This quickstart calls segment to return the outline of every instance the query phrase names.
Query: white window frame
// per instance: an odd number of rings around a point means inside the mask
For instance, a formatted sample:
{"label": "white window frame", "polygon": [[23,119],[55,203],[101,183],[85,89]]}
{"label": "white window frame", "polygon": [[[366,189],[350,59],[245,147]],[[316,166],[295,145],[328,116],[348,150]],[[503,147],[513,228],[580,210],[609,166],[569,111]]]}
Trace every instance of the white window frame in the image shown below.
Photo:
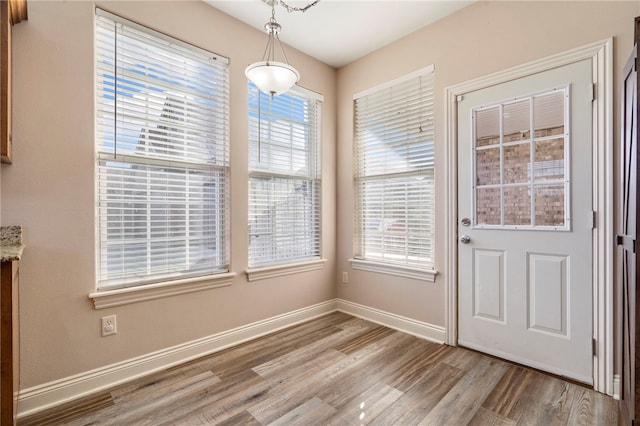
{"label": "white window frame", "polygon": [[[229,269],[229,59],[188,44],[102,10],[96,7],[95,41],[96,47],[96,271],[97,291],[89,295],[97,309],[229,285],[234,275]],[[125,195],[137,179],[146,180],[147,195],[129,202],[146,204],[147,231],[136,243],[146,243],[145,264],[152,264],[150,246],[161,232],[149,230],[166,220],[167,227],[179,226],[173,222],[185,224],[181,232],[166,227],[166,237],[160,238],[168,244],[163,256],[172,259],[168,251],[173,243],[184,242],[185,264],[165,267],[147,266],[147,272],[132,273],[125,264],[118,273],[107,267],[107,247],[115,243],[126,247],[127,224],[123,219],[121,234],[108,236],[115,220],[110,216],[116,202],[125,206],[126,199],[114,200],[114,186],[108,186],[118,172],[113,166],[120,163],[136,172],[132,175],[122,173],[118,187]],[[132,64],[123,69],[118,44],[108,47],[112,24],[114,34],[127,33],[122,49],[140,49],[140,64],[136,63],[137,50],[128,50]],[[160,71],[160,55],[186,55],[183,70],[194,68],[198,71]],[[197,86],[196,78],[207,62],[211,64],[210,72],[216,73],[215,90]],[[209,197],[206,184],[211,178],[216,181],[216,205],[221,206],[212,213],[205,198],[194,201],[193,197]],[[160,201],[167,205],[164,212],[158,209],[152,198],[159,191],[170,196],[184,194],[185,203],[178,201]],[[146,123],[135,138],[122,136],[116,129],[117,122],[124,122],[136,129],[140,121]],[[138,96],[117,89],[122,74],[127,76],[127,85],[141,84]],[[214,260],[203,267],[195,266],[189,257],[192,249],[198,258]],[[197,247],[202,238],[215,242],[214,254],[207,254],[210,246]],[[174,204],[183,206],[178,211],[166,212]],[[169,100],[179,98],[175,111]],[[195,186],[190,186],[192,173],[197,178]],[[143,66],[146,71],[142,72],[144,57],[153,58]],[[170,117],[177,114],[188,118],[180,120]],[[176,82],[183,77],[189,86]],[[147,107],[131,106],[134,101]],[[160,72],[169,77],[153,77]],[[153,209],[161,213],[154,219]],[[114,92],[108,101],[107,90]],[[193,206],[203,212],[194,214]],[[214,217],[215,224],[211,225],[209,217]],[[154,104],[159,112],[153,113]],[[112,68],[116,74],[108,75]],[[109,90],[109,80],[114,82]],[[186,130],[175,130],[179,126]]]}
{"label": "white window frame", "polygon": [[[364,99],[368,96],[384,93],[413,80],[417,80],[423,77],[432,77],[435,68],[431,65],[399,78],[353,95],[354,105],[354,184],[356,208],[354,214],[354,256],[349,260],[353,269],[404,277],[423,281],[434,282],[437,274],[435,267],[434,245],[435,196],[435,157],[431,162],[432,166],[418,170],[411,170],[407,169],[401,172],[380,173],[373,178],[381,182],[385,181],[385,176],[389,179],[405,176],[409,177],[418,173],[426,173],[431,175],[430,185],[427,191],[431,198],[430,202],[431,208],[428,212],[430,219],[430,227],[426,251],[431,253],[430,261],[422,267],[408,262],[391,261],[377,257],[368,258],[366,254],[362,253],[364,244],[363,240],[364,234],[363,229],[365,220],[361,213],[363,200],[359,189],[364,181],[371,180],[371,176],[367,176],[365,170],[361,169],[360,158],[358,150],[363,148],[357,136],[363,133],[364,128],[359,128],[356,109],[358,101]],[[433,99],[422,104],[431,112],[427,115],[422,112],[423,120],[422,125],[426,126],[431,135],[431,150],[434,146],[433,127],[435,119],[433,109]],[[425,90],[431,97],[434,91],[433,79],[430,85]],[[408,252],[403,257],[408,258]]]}

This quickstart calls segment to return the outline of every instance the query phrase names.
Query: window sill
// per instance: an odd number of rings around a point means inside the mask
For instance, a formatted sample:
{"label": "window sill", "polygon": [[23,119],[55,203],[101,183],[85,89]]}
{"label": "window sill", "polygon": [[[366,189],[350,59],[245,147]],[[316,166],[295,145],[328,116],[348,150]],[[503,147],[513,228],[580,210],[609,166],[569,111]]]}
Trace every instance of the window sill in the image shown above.
{"label": "window sill", "polygon": [[435,278],[438,273],[436,270],[425,270],[403,266],[382,263],[357,259],[348,259],[353,269],[385,274],[420,280],[422,281],[435,282]]}
{"label": "window sill", "polygon": [[298,273],[316,270],[323,268],[326,261],[326,259],[319,259],[311,261],[273,266],[251,269],[246,270],[247,277],[248,281],[255,281]]}
{"label": "window sill", "polygon": [[153,284],[111,290],[99,291],[88,295],[93,300],[95,309],[101,309],[171,296],[221,287],[231,285],[233,278],[238,274],[232,272],[226,273]]}

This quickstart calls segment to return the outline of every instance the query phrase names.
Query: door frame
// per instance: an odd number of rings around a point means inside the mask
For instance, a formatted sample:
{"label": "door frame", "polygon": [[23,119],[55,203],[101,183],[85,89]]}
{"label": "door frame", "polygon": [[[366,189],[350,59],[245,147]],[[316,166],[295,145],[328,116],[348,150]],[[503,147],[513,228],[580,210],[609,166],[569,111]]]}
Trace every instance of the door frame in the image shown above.
{"label": "door frame", "polygon": [[458,282],[457,276],[458,264],[458,225],[457,198],[458,194],[457,145],[457,104],[459,97],[471,92],[566,65],[590,59],[593,67],[593,99],[592,107],[593,123],[592,136],[593,159],[592,163],[593,179],[593,209],[595,213],[593,235],[593,312],[594,348],[593,377],[595,390],[610,395],[619,395],[619,378],[614,379],[614,267],[614,205],[613,201],[614,179],[613,100],[613,38],[603,40],[505,70],[445,88],[445,135],[447,172],[445,176],[445,240],[444,263],[446,270],[445,297],[445,343],[457,347],[458,339],[458,302],[457,298]]}

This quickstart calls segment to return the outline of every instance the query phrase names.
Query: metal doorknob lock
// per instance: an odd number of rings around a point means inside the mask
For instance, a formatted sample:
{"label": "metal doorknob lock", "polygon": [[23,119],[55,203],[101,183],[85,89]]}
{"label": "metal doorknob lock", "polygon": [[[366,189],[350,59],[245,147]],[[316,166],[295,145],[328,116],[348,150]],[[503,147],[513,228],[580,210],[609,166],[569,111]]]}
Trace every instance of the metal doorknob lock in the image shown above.
{"label": "metal doorknob lock", "polygon": [[468,244],[471,240],[470,236],[466,235],[464,235],[460,238],[460,242],[464,244]]}

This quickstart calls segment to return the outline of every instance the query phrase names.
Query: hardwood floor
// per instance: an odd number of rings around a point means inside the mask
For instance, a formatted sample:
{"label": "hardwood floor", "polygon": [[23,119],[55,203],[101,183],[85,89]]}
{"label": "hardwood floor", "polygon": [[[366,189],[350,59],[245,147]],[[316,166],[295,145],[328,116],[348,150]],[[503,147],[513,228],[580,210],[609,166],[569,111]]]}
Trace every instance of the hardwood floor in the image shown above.
{"label": "hardwood floor", "polygon": [[334,313],[309,322],[287,329],[107,391],[20,420],[18,425],[198,425],[207,424],[232,425],[516,425],[617,425],[617,401],[589,389],[540,372],[464,349],[440,345],[341,313]]}

